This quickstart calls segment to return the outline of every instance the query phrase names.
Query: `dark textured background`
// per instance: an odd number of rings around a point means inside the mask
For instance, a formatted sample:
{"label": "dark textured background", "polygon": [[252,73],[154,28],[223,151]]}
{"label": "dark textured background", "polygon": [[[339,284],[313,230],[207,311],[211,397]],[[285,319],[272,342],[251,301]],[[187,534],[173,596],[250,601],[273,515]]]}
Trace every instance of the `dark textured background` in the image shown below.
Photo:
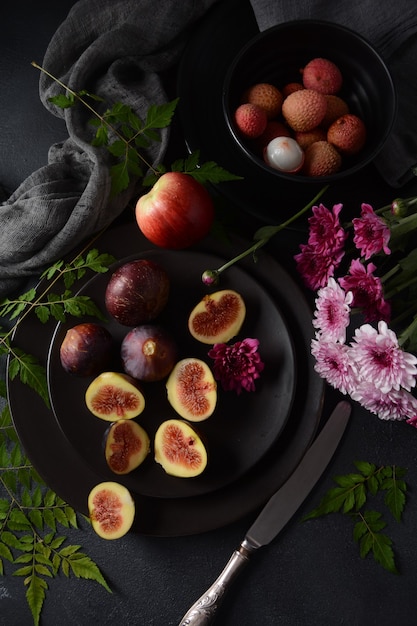
{"label": "dark textured background", "polygon": [[[231,592],[218,618],[218,623],[227,626],[253,626],[258,624],[288,626],[335,625],[364,626],[411,626],[416,623],[417,599],[415,592],[417,576],[417,492],[417,432],[404,424],[385,423],[355,407],[352,419],[342,445],[323,478],[294,519],[272,545],[258,552]],[[51,581],[42,616],[43,626],[86,626],[96,622],[103,625],[117,623],[129,626],[165,626],[177,624],[187,609],[216,577],[243,536],[253,516],[225,528],[193,537],[161,539],[130,535],[118,541],[106,542],[100,539],[82,522],[84,530],[70,533],[71,542],[80,544],[101,568],[113,591],[111,595],[94,582],[60,578]],[[38,99],[38,73],[29,63],[34,59],[41,62],[49,40],[73,3],[61,0],[61,2],[15,3],[3,8],[0,65],[0,183],[8,193],[35,169],[45,164],[49,145],[64,138],[66,133],[63,123],[45,111]],[[352,471],[354,460],[364,460],[380,464],[395,464],[408,468],[409,496],[402,524],[389,521],[387,532],[393,539],[400,573],[397,577],[385,571],[370,558],[361,560],[352,538],[352,522],[343,516],[336,515],[302,524],[299,519],[313,507],[332,484],[331,476]],[[6,575],[0,578],[0,624],[7,626],[30,626],[32,621],[24,596],[25,591],[21,579],[13,578],[6,562]],[[325,414],[337,399],[330,392],[326,399]],[[294,245],[289,236],[286,246]]]}

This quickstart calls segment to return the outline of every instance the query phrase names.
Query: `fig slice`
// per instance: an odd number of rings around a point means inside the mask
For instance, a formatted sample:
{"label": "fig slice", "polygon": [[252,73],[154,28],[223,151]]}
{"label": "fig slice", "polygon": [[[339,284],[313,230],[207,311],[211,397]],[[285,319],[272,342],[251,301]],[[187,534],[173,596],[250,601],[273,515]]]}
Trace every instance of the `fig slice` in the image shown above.
{"label": "fig slice", "polygon": [[135,421],[122,419],[112,424],[107,432],[105,448],[105,458],[110,469],[117,474],[127,474],[141,465],[150,452],[150,440],[146,431]]}
{"label": "fig slice", "polygon": [[190,313],[188,324],[189,331],[194,338],[205,344],[226,343],[232,338],[237,335],[241,328],[246,315],[246,307],[242,296],[236,291],[229,289],[223,289],[210,294],[206,294]]}
{"label": "fig slice", "polygon": [[212,372],[208,365],[203,361],[194,357],[190,357],[181,360],[175,365],[166,383],[168,401],[174,409],[180,416],[193,422],[199,422],[204,420],[211,416],[216,406],[217,400],[217,385]]}
{"label": "fig slice", "polygon": [[141,414],[145,406],[145,399],[140,389],[136,380],[129,375],[115,372],[103,372],[94,379],[87,388],[85,395],[86,404],[91,413],[104,420],[112,422],[124,419],[131,419]]}
{"label": "fig slice", "polygon": [[88,507],[90,519],[93,528],[98,535],[105,539],[118,539],[127,533],[130,529],[133,523],[135,514],[135,503],[128,489],[123,485],[116,482],[109,481],[97,484],[90,492],[88,498]]}
{"label": "fig slice", "polygon": [[199,475],[203,472],[207,465],[207,451],[200,437],[191,425],[179,419],[171,419],[162,423],[156,432],[154,441],[155,461],[161,465],[167,474],[177,477],[186,478],[194,477]]}

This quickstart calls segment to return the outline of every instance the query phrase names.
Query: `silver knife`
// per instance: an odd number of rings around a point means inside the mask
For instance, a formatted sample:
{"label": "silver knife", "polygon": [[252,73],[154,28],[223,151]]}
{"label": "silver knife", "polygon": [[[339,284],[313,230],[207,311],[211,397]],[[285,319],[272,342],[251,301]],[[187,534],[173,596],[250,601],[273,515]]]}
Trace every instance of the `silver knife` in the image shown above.
{"label": "silver knife", "polygon": [[217,615],[217,611],[223,599],[231,584],[243,568],[248,564],[250,557],[258,548],[268,544],[274,539],[296,512],[310,492],[320,477],[330,461],[342,437],[350,417],[351,407],[347,401],[342,401],[337,405],[326,424],[314,442],[310,447],[293,473],[280,489],[272,496],[246,534],[238,549],[234,551],[229,561],[217,579],[197,601],[189,609],[182,619],[179,626],[204,626],[213,622]]}

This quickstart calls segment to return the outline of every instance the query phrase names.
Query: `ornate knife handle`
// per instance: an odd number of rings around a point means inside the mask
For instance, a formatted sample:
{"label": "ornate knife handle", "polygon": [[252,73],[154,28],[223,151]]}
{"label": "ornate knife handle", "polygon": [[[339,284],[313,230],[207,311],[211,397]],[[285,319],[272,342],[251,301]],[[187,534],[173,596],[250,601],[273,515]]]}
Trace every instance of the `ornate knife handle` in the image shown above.
{"label": "ornate knife handle", "polygon": [[244,540],[238,550],[234,551],[229,561],[221,573],[211,586],[207,590],[191,607],[180,622],[179,626],[204,626],[212,623],[215,619],[217,610],[224,599],[226,593],[237,576],[248,563],[251,550]]}

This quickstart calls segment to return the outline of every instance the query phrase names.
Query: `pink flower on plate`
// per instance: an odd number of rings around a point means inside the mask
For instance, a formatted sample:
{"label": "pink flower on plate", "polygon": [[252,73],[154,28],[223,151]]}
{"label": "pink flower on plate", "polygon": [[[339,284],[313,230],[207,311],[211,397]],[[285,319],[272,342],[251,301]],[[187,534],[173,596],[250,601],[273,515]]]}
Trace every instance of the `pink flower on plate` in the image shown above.
{"label": "pink flower on plate", "polygon": [[362,381],[351,393],[352,399],[359,402],[364,408],[375,414],[382,420],[402,420],[406,419],[408,423],[417,422],[417,399],[408,392],[403,389],[392,389],[388,392],[384,392],[379,388],[373,385],[368,381]]}
{"label": "pink flower on plate", "polygon": [[311,354],[316,358],[315,368],[316,372],[332,386],[344,394],[350,394],[357,384],[358,378],[358,374],[356,365],[350,354],[350,347],[345,344],[330,342],[318,335],[311,343]]}
{"label": "pink flower on plate", "polygon": [[326,341],[334,341],[344,343],[346,339],[346,330],[350,322],[350,307],[353,297],[351,292],[346,293],[339,285],[334,278],[330,278],[326,287],[321,288],[317,294],[316,303],[316,309],[314,314],[313,325]]}
{"label": "pink flower on plate", "polygon": [[255,385],[254,381],[259,378],[264,368],[264,364],[261,359],[258,351],[259,339],[248,338],[230,345],[223,343],[216,344],[208,351],[208,356],[214,359],[213,372],[216,379],[221,382],[222,386],[225,391],[234,391],[239,395],[242,390],[249,391],[255,391]]}
{"label": "pink flower on plate", "polygon": [[376,215],[372,207],[368,204],[363,203],[361,206],[361,217],[352,219],[354,231],[354,236],[353,240],[356,246],[360,251],[362,256],[367,260],[373,255],[379,253],[382,249],[388,256],[391,252],[388,246],[390,238],[390,230],[386,223],[383,219]]}
{"label": "pink flower on plate", "polygon": [[388,393],[391,389],[398,390],[402,387],[408,391],[416,385],[417,366],[417,357],[402,350],[398,343],[397,335],[390,329],[384,321],[379,321],[377,330],[369,324],[365,324],[356,329],[352,344],[352,359],[360,365],[360,377],[380,389],[382,393]]}
{"label": "pink flower on plate", "polygon": [[344,230],[339,221],[339,215],[343,205],[341,204],[334,205],[332,211],[328,210],[322,203],[318,206],[313,206],[312,211],[313,215],[309,219],[309,236],[308,243],[315,248],[316,253],[334,256],[339,254],[344,249],[344,244],[348,235]]}

